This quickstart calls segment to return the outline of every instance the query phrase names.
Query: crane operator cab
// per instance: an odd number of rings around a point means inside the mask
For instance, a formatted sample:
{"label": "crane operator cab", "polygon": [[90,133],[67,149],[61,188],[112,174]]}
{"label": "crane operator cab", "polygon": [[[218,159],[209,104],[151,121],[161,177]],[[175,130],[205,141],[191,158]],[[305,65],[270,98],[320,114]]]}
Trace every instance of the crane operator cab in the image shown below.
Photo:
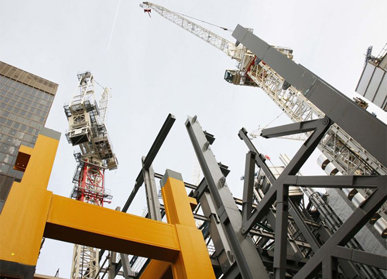
{"label": "crane operator cab", "polygon": [[243,73],[242,75],[240,70],[231,70],[227,69],[225,72],[224,79],[229,83],[237,85],[247,86],[251,86],[256,87],[257,85],[256,83]]}

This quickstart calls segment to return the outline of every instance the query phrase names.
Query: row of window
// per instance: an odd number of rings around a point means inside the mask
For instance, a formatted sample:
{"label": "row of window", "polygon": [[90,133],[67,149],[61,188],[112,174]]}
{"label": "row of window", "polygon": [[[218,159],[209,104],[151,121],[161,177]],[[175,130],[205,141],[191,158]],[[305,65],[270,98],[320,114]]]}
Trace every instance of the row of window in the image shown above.
{"label": "row of window", "polygon": [[15,178],[20,181],[20,180],[23,176],[23,172],[17,171],[13,169],[13,166],[4,163],[0,163],[0,174],[5,175],[7,175]]}
{"label": "row of window", "polygon": [[52,102],[54,98],[54,96],[50,94],[44,92],[40,90],[27,85],[25,85],[21,83],[0,75],[0,89],[3,88],[6,90],[10,90],[12,88],[19,90],[17,91],[22,91],[31,94],[31,95],[39,97]]}
{"label": "row of window", "polygon": [[[6,111],[2,112],[0,118],[0,124],[11,126],[12,126],[12,123],[8,124],[5,123],[9,123],[8,120],[9,120],[35,128],[37,128],[39,123],[44,124],[46,120],[46,114],[42,117],[34,114],[28,113],[23,110],[18,110],[12,109],[12,112],[18,113],[16,114],[10,113],[6,107]],[[14,128],[18,129],[18,126]]]}
{"label": "row of window", "polygon": [[4,91],[0,89],[0,100],[1,102],[15,106],[17,101],[22,104],[34,107],[34,108],[38,108],[42,110],[48,111],[48,110],[50,106],[50,102],[39,98],[30,97],[31,95],[26,96],[28,95],[27,94],[21,95],[14,93]]}
{"label": "row of window", "polygon": [[9,142],[11,144],[16,146],[17,140],[21,140],[21,144],[25,145],[29,147],[33,147],[36,141],[37,137],[38,136],[31,135],[24,132],[18,131],[12,128],[6,127],[0,127],[0,133],[4,139],[2,141],[8,143],[8,138],[6,137],[10,137],[15,139],[15,141],[13,141]]}
{"label": "row of window", "polygon": [[[5,112],[0,113],[4,118],[9,116],[10,115],[19,115],[19,116],[28,118],[38,122],[44,123],[47,115],[49,113],[35,109],[31,108],[29,113],[26,110],[18,108],[19,107],[14,107],[6,105],[0,104],[0,109]],[[33,111],[34,113],[31,112]]]}

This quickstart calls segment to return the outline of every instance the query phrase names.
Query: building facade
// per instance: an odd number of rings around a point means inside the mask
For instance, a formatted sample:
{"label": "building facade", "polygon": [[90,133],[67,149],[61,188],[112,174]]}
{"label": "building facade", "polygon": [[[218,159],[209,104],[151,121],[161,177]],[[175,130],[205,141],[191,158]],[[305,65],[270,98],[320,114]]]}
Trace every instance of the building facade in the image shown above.
{"label": "building facade", "polygon": [[55,96],[59,84],[57,84],[32,74],[0,61],[0,214],[7,198],[10,189],[14,181],[20,181],[24,173],[13,168],[19,148],[22,144],[29,147],[34,147],[38,134],[45,124]]}
{"label": "building facade", "polygon": [[386,45],[377,57],[371,56],[372,47],[369,48],[367,52],[365,67],[364,68],[356,89],[356,92],[363,96],[370,101],[387,112],[387,47],[387,43]]}

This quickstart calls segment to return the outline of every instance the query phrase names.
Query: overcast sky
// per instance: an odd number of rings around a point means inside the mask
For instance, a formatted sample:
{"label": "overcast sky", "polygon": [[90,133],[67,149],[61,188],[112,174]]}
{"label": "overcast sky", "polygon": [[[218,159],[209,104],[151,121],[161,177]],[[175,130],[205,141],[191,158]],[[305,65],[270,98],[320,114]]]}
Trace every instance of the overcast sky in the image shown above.
{"label": "overcast sky", "polygon": [[[60,84],[46,127],[62,132],[62,136],[48,189],[59,195],[68,196],[73,186],[71,182],[76,165],[73,155],[73,147],[68,144],[63,134],[69,125],[63,111],[63,104],[69,101],[77,85],[76,73],[88,70],[92,72],[96,80],[104,86],[112,88],[112,97],[108,108],[107,124],[114,149],[120,164],[117,170],[109,172],[106,176],[106,188],[110,189],[114,197],[109,207],[123,206],[131,191],[141,167],[141,156],[146,155],[169,112],[178,119],[154,163],[155,172],[164,173],[166,168],[181,172],[185,181],[192,182],[195,162],[194,152],[184,125],[187,115],[198,115],[198,119],[204,129],[215,135],[216,140],[212,148],[216,158],[231,169],[227,182],[235,196],[241,197],[245,154],[248,150],[237,134],[241,127],[246,127],[249,132],[267,125],[280,115],[281,111],[260,89],[234,86],[226,83],[223,79],[225,69],[235,68],[235,62],[221,52],[153,12],[151,19],[139,7],[140,2],[116,0],[110,1],[40,0],[36,1],[2,0],[0,4],[0,60]],[[294,60],[310,69],[345,94],[352,97],[364,65],[364,55],[368,46],[374,45],[374,55],[378,54],[387,41],[385,36],[387,2],[383,0],[355,1],[309,1],[305,0],[291,1],[211,1],[198,0],[194,1],[161,1],[156,3],[169,9],[233,29],[237,24],[254,29],[255,34],[270,44],[294,48]],[[60,277],[69,277],[71,265],[72,244],[46,240],[37,267],[37,273],[52,275],[60,268]],[[278,157],[280,153],[294,154],[301,143],[293,141],[260,139],[254,141],[260,151],[270,156],[274,164],[280,164]],[[131,208],[130,213],[141,214],[145,205],[143,189]],[[320,174],[315,155],[303,170],[305,174]],[[215,32],[233,41],[232,34],[219,29],[209,28]],[[282,114],[271,126],[288,123],[289,119]],[[373,109],[382,118],[386,116],[380,111]]]}

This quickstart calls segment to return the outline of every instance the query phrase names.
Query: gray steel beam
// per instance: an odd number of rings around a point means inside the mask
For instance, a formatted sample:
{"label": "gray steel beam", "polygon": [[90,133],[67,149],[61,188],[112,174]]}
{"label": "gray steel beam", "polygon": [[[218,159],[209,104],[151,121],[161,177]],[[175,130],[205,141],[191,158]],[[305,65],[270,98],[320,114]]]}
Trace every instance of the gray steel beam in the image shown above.
{"label": "gray steel beam", "polygon": [[293,123],[276,127],[268,128],[262,130],[261,136],[265,138],[283,137],[284,136],[313,131],[316,129],[315,120],[311,120],[309,121],[308,121]]}
{"label": "gray steel beam", "polygon": [[114,279],[116,275],[115,272],[115,267],[117,264],[117,256],[116,252],[110,251],[110,256],[108,262],[109,266],[108,271],[108,279]]}
{"label": "gray steel beam", "polygon": [[208,184],[209,190],[215,206],[217,214],[226,234],[231,247],[232,252],[241,274],[244,279],[255,278],[268,278],[265,268],[257,251],[250,237],[245,238],[241,233],[240,229],[242,225],[242,218],[228,187],[224,176],[221,171],[204,133],[196,118],[187,117],[186,127],[199,162],[204,175]]}
{"label": "gray steel beam", "polygon": [[387,270],[387,257],[381,255],[369,253],[368,252],[352,249],[347,248],[340,246],[338,246],[332,250],[331,256],[334,257],[354,262],[371,266],[386,270]]}
{"label": "gray steel beam", "polygon": [[218,261],[223,273],[226,273],[228,269],[232,266],[235,261],[232,257],[231,249],[223,227],[220,221],[216,212],[216,208],[211,197],[210,193],[204,192],[200,198],[200,203],[204,214],[210,221],[209,227],[210,233],[215,249],[215,256]]}
{"label": "gray steel beam", "polygon": [[120,257],[121,259],[120,261],[123,269],[124,277],[126,279],[130,278],[131,275],[132,277],[132,272],[131,267],[129,261],[128,255],[120,253]]}
{"label": "gray steel beam", "polygon": [[324,258],[322,262],[322,279],[332,279],[337,278],[333,276],[333,272],[334,266],[333,261],[335,260],[330,256],[328,256]]}
{"label": "gray steel beam", "polygon": [[330,255],[335,248],[340,245],[344,245],[362,228],[377,211],[385,201],[387,197],[387,188],[384,178],[384,183],[379,186],[370,196],[370,197],[361,204],[338,230],[314,255],[308,262],[293,278],[296,279],[312,278],[317,272],[318,267],[321,265],[322,261],[326,256]]}
{"label": "gray steel beam", "polygon": [[291,60],[261,39],[238,24],[232,35],[236,39],[257,56],[258,59],[262,60],[281,76],[289,83],[303,93],[307,99],[315,105],[350,135],[383,165],[387,167],[387,125],[357,105],[351,100],[334,88],[300,65]]}
{"label": "gray steel beam", "polygon": [[[169,114],[157,136],[148,153],[143,163],[143,168],[148,169],[151,165],[166,138],[176,119],[172,114]],[[143,175],[143,171],[141,170],[136,179],[136,181],[133,189],[122,210],[122,212],[127,212],[127,211],[138,191],[144,181]]]}
{"label": "gray steel beam", "polygon": [[289,212],[292,216],[297,226],[300,230],[302,234],[305,238],[307,242],[311,247],[314,252],[315,252],[320,248],[320,244],[319,243],[313,234],[309,229],[307,225],[303,220],[302,217],[297,209],[292,203],[290,200],[290,202],[291,208],[290,206]]}
{"label": "gray steel beam", "polygon": [[292,185],[304,187],[325,188],[376,188],[379,184],[382,176],[289,176],[285,179],[284,184],[288,185]]}
{"label": "gray steel beam", "polygon": [[142,160],[143,168],[142,172],[143,172],[145,188],[148,210],[148,217],[153,220],[161,221],[162,220],[160,212],[160,205],[158,197],[157,188],[154,175],[154,171],[152,166],[151,164],[147,170],[145,167],[145,157],[143,157]]}
{"label": "gray steel beam", "polygon": [[243,199],[242,212],[243,216],[243,220],[248,220],[250,217],[252,211],[253,203],[253,195],[254,179],[255,165],[255,161],[256,153],[251,151],[249,151],[246,155],[245,173],[244,178]]}
{"label": "gray steel beam", "polygon": [[[245,233],[256,223],[260,221],[267,213],[269,209],[276,199],[276,193],[279,188],[283,186],[284,181],[287,176],[295,175],[313,152],[324,135],[332,123],[329,119],[325,118],[316,120],[310,121],[309,125],[315,125],[315,130],[304,143],[296,154],[283,171],[277,180],[272,176],[271,172],[261,158],[259,165],[265,172],[268,171],[269,175],[269,179],[273,179],[274,183],[257,206],[254,212],[248,220],[244,220],[243,225],[242,232]],[[246,137],[247,137],[243,130],[238,134],[247,143],[251,151],[256,152],[256,149]],[[255,157],[259,160],[260,156]],[[294,131],[295,134],[298,131]]]}

